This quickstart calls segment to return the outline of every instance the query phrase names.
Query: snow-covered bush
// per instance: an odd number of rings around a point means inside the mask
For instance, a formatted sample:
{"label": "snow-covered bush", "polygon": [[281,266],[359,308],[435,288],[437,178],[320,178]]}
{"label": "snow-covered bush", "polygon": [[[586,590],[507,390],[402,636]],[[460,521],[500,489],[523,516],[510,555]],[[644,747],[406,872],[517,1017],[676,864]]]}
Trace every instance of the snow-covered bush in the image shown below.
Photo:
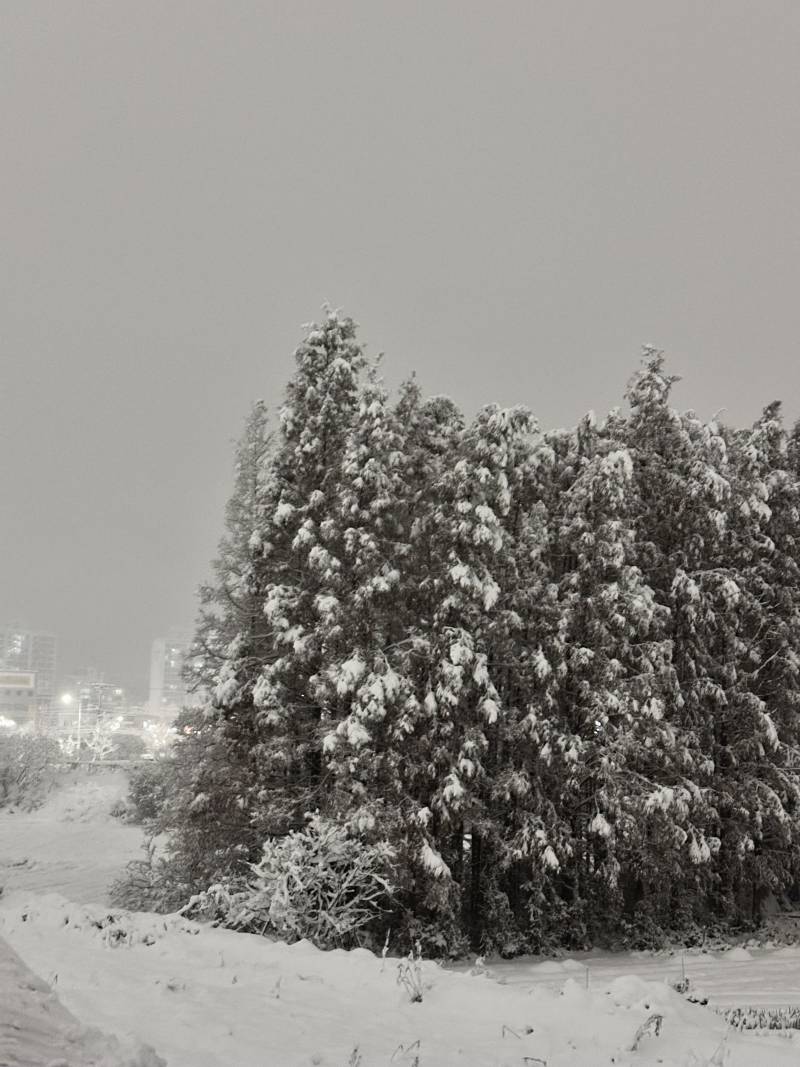
{"label": "snow-covered bush", "polygon": [[151,837],[144,844],[144,858],[128,863],[125,874],[110,885],[110,899],[114,905],[132,911],[147,911],[164,914],[176,911],[191,894],[192,888],[183,881],[179,865],[169,856],[157,855],[155,843]]}
{"label": "snow-covered bush", "polygon": [[1,731],[0,736],[0,808],[9,805],[17,805],[29,808],[35,807],[43,801],[58,770],[61,760],[58,746],[52,739],[17,731],[13,732]]}
{"label": "snow-covered bush", "polygon": [[389,880],[394,852],[385,842],[368,843],[318,814],[310,817],[305,828],[265,842],[261,859],[250,866],[250,875],[246,881],[215,885],[192,901],[187,911],[192,914],[215,918],[226,926],[259,934],[270,933],[290,941],[307,939],[320,947],[348,946],[356,943],[358,935],[380,915],[392,896],[393,886]]}

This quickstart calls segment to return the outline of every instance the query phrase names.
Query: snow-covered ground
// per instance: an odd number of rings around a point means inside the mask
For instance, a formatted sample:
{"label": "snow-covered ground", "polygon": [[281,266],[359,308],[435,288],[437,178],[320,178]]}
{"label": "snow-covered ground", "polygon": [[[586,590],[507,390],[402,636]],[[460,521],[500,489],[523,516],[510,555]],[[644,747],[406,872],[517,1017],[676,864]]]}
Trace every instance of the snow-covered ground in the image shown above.
{"label": "snow-covered ground", "polygon": [[[590,955],[586,958],[554,962],[515,961],[490,966],[490,975],[472,975],[423,964],[423,1000],[414,1004],[397,981],[397,960],[377,958],[368,952],[320,952],[305,942],[292,946],[202,926],[175,916],[132,915],[107,908],[106,883],[139,848],[141,834],[108,816],[109,807],[124,785],[117,773],[72,782],[36,814],[0,814],[0,883],[7,885],[0,901],[0,933],[33,971],[56,991],[65,1012],[124,1041],[151,1044],[171,1067],[387,1067],[449,1067],[522,1067],[544,1062],[549,1067],[595,1067],[599,1064],[754,1067],[798,1062],[800,1039],[734,1033],[709,1009],[687,1003],[664,983],[680,976],[680,957]],[[718,956],[687,956],[686,971],[716,1004],[734,1005],[800,1003],[800,948],[746,954],[744,949]],[[630,1051],[637,1030],[653,1013],[663,1016],[660,1036],[643,1036],[637,1051]],[[70,1067],[109,1060],[63,1059]],[[20,1001],[22,1024],[32,1008]]]}
{"label": "snow-covered ground", "polygon": [[97,1067],[162,1067],[164,1060],[136,1042],[122,1044],[113,1036],[80,1024],[59,1002],[50,986],[33,974],[7,944],[0,940],[0,1064],[4,1067]]}
{"label": "snow-covered ground", "polygon": [[59,891],[71,900],[106,902],[109,883],[122,871],[128,861],[142,856],[142,830],[109,816],[114,803],[125,798],[128,790],[127,777],[124,770],[117,768],[92,772],[76,771],[66,774],[41,808],[32,812],[0,810],[0,885],[7,892],[18,889],[40,892]]}
{"label": "snow-covered ground", "polygon": [[[711,1005],[718,1008],[750,1006],[771,1008],[800,1005],[800,948],[793,946],[770,949],[735,947],[720,953],[687,952],[682,961],[681,954],[626,953],[610,954],[599,953],[581,954],[563,961],[519,959],[492,964],[491,971],[496,977],[512,986],[529,988],[532,982],[557,989],[567,978],[572,978],[595,990],[606,990],[615,979],[633,973],[645,980],[674,983],[686,975],[691,981],[692,990],[707,996]],[[797,1052],[800,1057],[800,1039]]]}

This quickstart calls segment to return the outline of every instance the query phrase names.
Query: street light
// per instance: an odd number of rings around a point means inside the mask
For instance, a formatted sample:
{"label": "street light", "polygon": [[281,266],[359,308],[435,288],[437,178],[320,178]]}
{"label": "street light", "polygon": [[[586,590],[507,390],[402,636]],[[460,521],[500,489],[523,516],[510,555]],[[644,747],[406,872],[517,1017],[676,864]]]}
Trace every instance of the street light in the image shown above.
{"label": "street light", "polygon": [[[77,733],[77,740],[78,752],[80,752],[82,717],[82,701],[79,695],[78,702]],[[61,703],[66,706],[70,706],[75,702],[75,698],[72,693],[66,692],[60,696]]]}

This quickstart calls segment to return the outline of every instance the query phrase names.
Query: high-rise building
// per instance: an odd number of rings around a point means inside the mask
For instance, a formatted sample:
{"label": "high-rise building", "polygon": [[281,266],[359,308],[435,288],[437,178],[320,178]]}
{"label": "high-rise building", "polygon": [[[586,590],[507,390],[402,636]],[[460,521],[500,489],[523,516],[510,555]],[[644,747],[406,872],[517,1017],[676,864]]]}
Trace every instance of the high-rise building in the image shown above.
{"label": "high-rise building", "polygon": [[196,695],[187,691],[186,685],[183,675],[184,667],[192,642],[191,634],[175,629],[169,631],[168,636],[156,638],[153,642],[151,651],[149,696],[147,711],[153,718],[173,720],[183,707],[196,705],[197,701]]}
{"label": "high-rise building", "polygon": [[[40,726],[44,726],[54,701],[57,645],[55,636],[49,633],[31,630],[17,625],[0,625],[0,669],[5,674],[9,672],[21,673],[33,679],[32,697],[26,706],[32,707],[32,712],[25,714],[26,721],[33,721]],[[12,685],[5,688],[15,690],[21,687]]]}

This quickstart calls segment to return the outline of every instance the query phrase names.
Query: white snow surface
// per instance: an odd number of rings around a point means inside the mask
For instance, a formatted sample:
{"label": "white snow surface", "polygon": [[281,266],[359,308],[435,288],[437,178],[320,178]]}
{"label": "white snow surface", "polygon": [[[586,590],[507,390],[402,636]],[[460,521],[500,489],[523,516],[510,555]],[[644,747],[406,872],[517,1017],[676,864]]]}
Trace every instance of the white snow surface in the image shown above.
{"label": "white snow surface", "polygon": [[[64,1049],[50,1061],[18,1049],[13,1060],[2,1043],[7,1037],[0,1010],[0,1064],[149,1067],[160,1062],[138,1044],[152,1045],[170,1067],[328,1067],[410,1065],[421,1067],[522,1067],[544,1061],[548,1067],[595,1067],[599,1064],[752,1067],[797,1063],[800,1043],[794,1036],[737,1034],[709,1009],[689,1003],[667,985],[681,976],[680,956],[587,954],[579,959],[493,963],[485,974],[422,964],[423,1000],[414,1004],[397,980],[397,961],[362,950],[321,952],[304,941],[293,946],[197,924],[182,918],[109,909],[105,895],[107,882],[138,849],[141,833],[106,814],[120,786],[119,774],[100,775],[82,781],[77,777],[37,813],[0,813],[0,884],[0,933],[33,972],[56,989],[60,1005],[41,981],[37,991],[17,982],[9,1001],[5,973],[0,969],[0,1005],[18,1018],[13,1040],[34,1039],[33,1022],[42,1015],[31,998],[49,999],[49,1012],[65,1026],[94,1026],[121,1042],[101,1058],[68,1059]],[[717,1005],[800,1005],[800,948],[687,956],[686,973]],[[638,1028],[652,1013],[664,1016],[660,1036],[643,1036],[638,1051],[629,1051]],[[120,1059],[121,1050],[135,1048],[140,1059]],[[60,882],[58,859],[66,863]],[[29,862],[15,867],[14,855]]]}
{"label": "white snow surface", "polygon": [[111,808],[128,794],[128,780],[123,768],[66,773],[42,807],[32,812],[15,809],[0,809],[0,884],[5,890],[24,889],[39,892],[55,890],[76,901],[107,902],[109,884],[124,868],[128,861],[142,856],[142,828],[124,824],[110,815]]}
{"label": "white snow surface", "polygon": [[4,1067],[92,1067],[163,1067],[164,1063],[152,1050],[130,1042],[121,1043],[117,1038],[80,1024],[59,1002],[49,985],[33,974],[7,944],[0,940],[0,1061]]}

